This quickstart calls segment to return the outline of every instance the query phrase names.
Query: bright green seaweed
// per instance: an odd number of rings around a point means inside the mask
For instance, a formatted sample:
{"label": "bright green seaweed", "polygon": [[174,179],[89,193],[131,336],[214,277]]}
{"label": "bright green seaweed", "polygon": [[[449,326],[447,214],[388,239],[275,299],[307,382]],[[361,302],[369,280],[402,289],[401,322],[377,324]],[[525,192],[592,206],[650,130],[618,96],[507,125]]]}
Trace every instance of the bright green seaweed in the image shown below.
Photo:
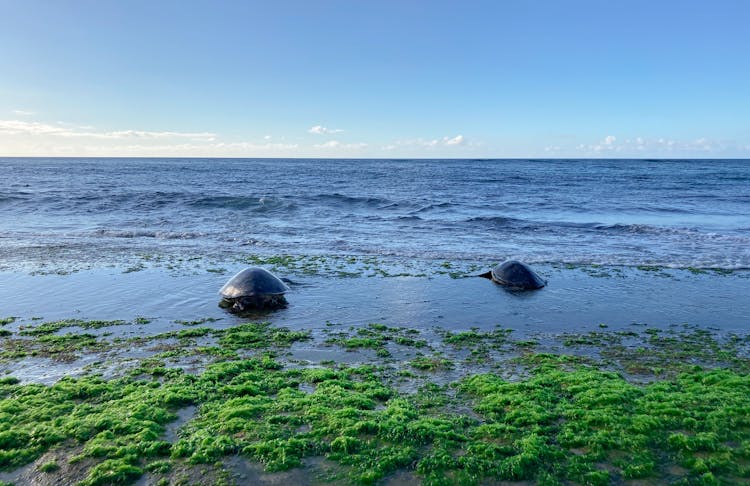
{"label": "bright green seaweed", "polygon": [[[502,364],[524,370],[516,380],[503,379],[499,373],[465,374],[445,386],[424,381],[415,389],[397,389],[398,377],[417,377],[402,370],[403,364],[344,366],[329,362],[290,366],[278,353],[297,342],[311,340],[311,333],[280,328],[266,323],[246,323],[229,329],[190,328],[161,335],[211,359],[199,374],[188,373],[165,364],[168,356],[144,359],[123,376],[107,380],[96,376],[63,379],[52,385],[22,384],[10,376],[0,380],[0,468],[7,471],[35,461],[38,472],[60,480],[71,464],[85,465],[80,485],[128,484],[147,474],[166,484],[196,470],[185,482],[208,484],[233,482],[222,470],[235,454],[262,465],[270,472],[305,467],[306,459],[325,458],[327,469],[317,479],[357,484],[374,484],[399,471],[409,471],[425,484],[469,484],[522,480],[545,484],[611,484],[633,479],[690,484],[736,484],[750,480],[750,376],[747,371],[746,338],[732,337],[722,344],[703,330],[597,333],[563,336],[564,349],[596,348],[596,356],[533,352],[512,342],[507,331],[443,333],[443,349],[523,350]],[[400,344],[413,352],[426,346],[415,332],[373,323],[348,333],[334,332],[329,343],[347,348],[373,342],[372,350]],[[54,349],[96,345],[96,338],[88,334],[58,334],[43,332],[30,336],[32,346]],[[413,357],[408,363],[422,376],[454,371],[454,362],[437,352]],[[167,430],[182,410],[195,409],[174,440],[167,440]],[[194,349],[195,338],[213,336],[215,346]],[[643,368],[637,368],[634,350],[643,348]],[[628,379],[639,372],[648,380]]]}

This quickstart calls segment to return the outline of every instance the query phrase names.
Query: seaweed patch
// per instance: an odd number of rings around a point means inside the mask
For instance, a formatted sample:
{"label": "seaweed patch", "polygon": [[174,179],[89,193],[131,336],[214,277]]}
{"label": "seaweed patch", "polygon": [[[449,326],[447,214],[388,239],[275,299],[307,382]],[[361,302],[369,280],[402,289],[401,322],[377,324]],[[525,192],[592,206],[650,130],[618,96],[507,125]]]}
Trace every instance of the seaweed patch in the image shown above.
{"label": "seaweed patch", "polygon": [[[172,349],[139,361],[120,376],[109,378],[93,375],[62,379],[51,385],[22,383],[11,376],[0,380],[0,469],[13,472],[33,463],[33,471],[55,480],[74,480],[86,485],[132,483],[147,474],[153,483],[242,484],[234,458],[259,465],[269,473],[305,468],[313,481],[369,485],[402,474],[425,484],[477,484],[496,481],[529,481],[546,484],[608,484],[637,479],[655,482],[738,483],[750,479],[750,387],[746,338],[732,335],[720,338],[694,328],[561,335],[555,343],[537,340],[516,342],[508,330],[442,332],[440,341],[429,341],[413,330],[376,323],[341,331],[333,327],[320,339],[307,332],[252,322],[225,329],[192,327],[149,338],[151,342],[171,341]],[[329,360],[302,362],[289,358],[284,350],[317,339],[327,340],[330,347],[400,350],[412,357],[406,363],[396,356],[371,356],[371,364],[345,365]],[[94,335],[41,332],[10,340],[28,342],[28,348],[52,353],[99,346],[102,341]],[[466,353],[500,370],[516,369],[511,378],[499,372],[474,372],[451,353]],[[193,354],[204,357],[203,367],[194,373],[169,365],[170,360]],[[212,344],[198,347],[195,340],[209,338]],[[397,386],[403,379],[415,384],[407,389]],[[477,347],[487,351],[480,356],[469,353]]]}

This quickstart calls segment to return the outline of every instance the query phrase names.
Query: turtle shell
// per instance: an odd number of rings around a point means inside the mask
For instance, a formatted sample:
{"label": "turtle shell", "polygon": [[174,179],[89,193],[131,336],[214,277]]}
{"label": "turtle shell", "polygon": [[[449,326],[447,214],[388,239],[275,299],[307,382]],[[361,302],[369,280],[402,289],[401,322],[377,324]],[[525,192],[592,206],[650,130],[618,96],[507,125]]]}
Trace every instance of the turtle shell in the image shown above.
{"label": "turtle shell", "polygon": [[491,274],[492,280],[499,284],[511,287],[525,289],[537,289],[545,286],[546,282],[527,265],[515,260],[509,260],[492,269]]}
{"label": "turtle shell", "polygon": [[290,290],[279,278],[267,270],[257,267],[253,267],[242,270],[233,277],[220,289],[219,293],[223,299],[236,299],[242,297],[270,295],[280,295]]}

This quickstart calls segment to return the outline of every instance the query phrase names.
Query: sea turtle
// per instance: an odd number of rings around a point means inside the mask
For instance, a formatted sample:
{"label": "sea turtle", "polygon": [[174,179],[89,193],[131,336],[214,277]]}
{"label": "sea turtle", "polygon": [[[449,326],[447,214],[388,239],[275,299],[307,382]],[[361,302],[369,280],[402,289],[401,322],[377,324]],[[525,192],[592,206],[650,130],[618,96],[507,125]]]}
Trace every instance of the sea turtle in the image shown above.
{"label": "sea turtle", "polygon": [[499,284],[516,289],[530,290],[542,288],[547,283],[527,265],[515,260],[509,260],[495,267],[490,271],[480,275],[480,277],[488,278]]}
{"label": "sea turtle", "polygon": [[284,282],[267,270],[257,267],[251,267],[241,271],[229,280],[219,291],[222,299],[219,305],[233,312],[241,312],[252,309],[274,309],[286,307],[287,302],[283,294],[289,290]]}

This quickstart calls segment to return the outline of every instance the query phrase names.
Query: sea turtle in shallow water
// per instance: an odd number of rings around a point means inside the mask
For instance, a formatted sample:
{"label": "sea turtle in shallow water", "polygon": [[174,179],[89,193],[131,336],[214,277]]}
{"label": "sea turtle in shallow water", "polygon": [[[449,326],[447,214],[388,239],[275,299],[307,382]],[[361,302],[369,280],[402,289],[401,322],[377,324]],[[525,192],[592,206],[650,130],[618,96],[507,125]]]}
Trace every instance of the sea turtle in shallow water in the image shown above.
{"label": "sea turtle in shallow water", "polygon": [[241,312],[253,309],[274,309],[286,307],[287,302],[283,294],[289,290],[284,282],[267,270],[257,267],[252,267],[241,271],[229,280],[219,291],[222,299],[219,305],[233,312]]}
{"label": "sea turtle in shallow water", "polygon": [[495,267],[490,271],[479,276],[490,279],[497,283],[511,288],[529,290],[538,289],[545,286],[546,282],[527,265],[515,260],[509,260]]}

